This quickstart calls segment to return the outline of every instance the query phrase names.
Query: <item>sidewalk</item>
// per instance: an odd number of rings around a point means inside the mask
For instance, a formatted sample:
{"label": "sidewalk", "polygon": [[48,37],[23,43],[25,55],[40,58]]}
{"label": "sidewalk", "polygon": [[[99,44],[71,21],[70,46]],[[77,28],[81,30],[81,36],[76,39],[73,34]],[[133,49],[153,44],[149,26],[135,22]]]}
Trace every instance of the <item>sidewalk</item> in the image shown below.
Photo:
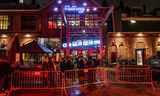
{"label": "sidewalk", "polygon": [[[91,87],[90,91],[87,87],[88,86],[82,87],[67,89],[67,92],[68,96],[160,96],[160,87],[156,87],[155,91],[154,92],[151,86],[144,87],[142,86],[139,88],[133,87],[131,88],[124,86],[111,85],[113,86],[108,85],[110,86],[105,87],[107,86],[101,86]],[[46,90],[20,90],[18,91],[13,92],[8,96],[16,96],[14,95],[19,96],[60,96],[60,91]]]}

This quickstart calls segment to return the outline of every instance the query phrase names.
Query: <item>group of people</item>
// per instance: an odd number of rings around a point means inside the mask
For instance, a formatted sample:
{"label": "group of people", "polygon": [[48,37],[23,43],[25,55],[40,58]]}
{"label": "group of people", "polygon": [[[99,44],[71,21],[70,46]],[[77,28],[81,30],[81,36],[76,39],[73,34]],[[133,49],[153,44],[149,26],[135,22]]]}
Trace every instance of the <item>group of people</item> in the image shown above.
{"label": "group of people", "polygon": [[55,58],[49,57],[50,58],[45,57],[43,61],[43,65],[42,68],[43,70],[56,71],[61,71],[63,72],[67,70],[83,69],[86,68],[94,68],[100,65],[100,61],[97,57],[97,56],[92,57],[90,56],[86,57],[82,56],[71,56],[73,57],[68,57],[62,58],[61,57],[60,62],[57,62],[53,59]]}
{"label": "group of people", "polygon": [[[61,57],[60,62],[55,61],[54,58],[50,57],[49,58],[45,57],[43,61],[43,65],[42,67],[43,71],[46,71],[46,72],[43,72],[43,85],[44,87],[49,86],[51,87],[56,86],[55,81],[56,83],[57,78],[58,80],[59,78],[55,76],[53,72],[50,72],[48,74],[47,71],[58,71],[65,72],[67,70],[83,69],[88,68],[94,68],[99,66],[100,64],[99,65],[99,60],[95,57],[87,56],[89,57],[79,56],[74,56],[70,57],[62,58]],[[88,75],[89,73],[88,78],[90,82],[93,82],[95,76],[96,75],[92,73],[96,73],[92,70],[89,70],[88,73]],[[80,71],[78,74],[78,76],[81,84],[82,80],[83,82],[82,78],[84,78],[84,72]],[[48,81],[50,81],[50,84],[47,84]],[[46,74],[48,75],[46,77],[45,73]],[[93,76],[89,76],[90,75],[91,75]],[[69,78],[68,76],[67,78]]]}

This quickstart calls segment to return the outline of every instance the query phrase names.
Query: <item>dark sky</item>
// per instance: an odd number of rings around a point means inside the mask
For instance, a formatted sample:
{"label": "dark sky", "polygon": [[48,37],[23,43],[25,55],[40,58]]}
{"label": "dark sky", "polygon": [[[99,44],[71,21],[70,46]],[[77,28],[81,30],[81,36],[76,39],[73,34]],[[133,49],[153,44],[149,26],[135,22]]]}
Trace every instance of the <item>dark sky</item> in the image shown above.
{"label": "dark sky", "polygon": [[[154,9],[155,8],[156,8],[160,7],[160,0],[122,0],[124,1],[124,5],[133,6],[138,7],[142,7],[140,6],[146,5],[147,11],[150,11]],[[117,5],[119,4],[119,0],[108,0],[109,4],[112,5],[112,4]]]}
{"label": "dark sky", "polygon": [[[154,9],[155,8],[160,7],[160,0],[122,0],[124,1],[124,5],[128,6],[126,5],[130,6],[141,7],[145,4],[147,6],[147,10],[148,12]],[[109,5],[113,5],[117,6],[118,5],[120,0],[108,0]],[[36,0],[36,2],[43,5],[44,3],[48,1],[49,0]],[[102,0],[95,0],[101,4]],[[25,0],[23,1],[27,1],[27,2],[32,0]]]}

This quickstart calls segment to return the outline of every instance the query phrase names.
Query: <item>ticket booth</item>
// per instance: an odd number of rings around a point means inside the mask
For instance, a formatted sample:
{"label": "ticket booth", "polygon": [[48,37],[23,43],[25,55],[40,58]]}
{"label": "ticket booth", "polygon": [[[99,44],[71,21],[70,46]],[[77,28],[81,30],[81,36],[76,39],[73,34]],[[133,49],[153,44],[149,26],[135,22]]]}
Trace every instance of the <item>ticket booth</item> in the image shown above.
{"label": "ticket booth", "polygon": [[138,65],[145,65],[146,61],[146,51],[143,47],[143,49],[135,49],[135,53],[136,63]]}

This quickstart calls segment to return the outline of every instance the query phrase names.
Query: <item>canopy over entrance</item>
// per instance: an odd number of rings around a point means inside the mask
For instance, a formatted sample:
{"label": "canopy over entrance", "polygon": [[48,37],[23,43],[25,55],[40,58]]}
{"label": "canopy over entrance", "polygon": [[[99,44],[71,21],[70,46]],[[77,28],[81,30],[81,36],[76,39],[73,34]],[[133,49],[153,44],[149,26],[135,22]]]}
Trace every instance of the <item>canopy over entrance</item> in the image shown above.
{"label": "canopy over entrance", "polygon": [[23,53],[53,53],[53,51],[49,49],[44,46],[40,45],[34,40],[32,41],[31,42],[26,44],[21,47],[22,54]]}

